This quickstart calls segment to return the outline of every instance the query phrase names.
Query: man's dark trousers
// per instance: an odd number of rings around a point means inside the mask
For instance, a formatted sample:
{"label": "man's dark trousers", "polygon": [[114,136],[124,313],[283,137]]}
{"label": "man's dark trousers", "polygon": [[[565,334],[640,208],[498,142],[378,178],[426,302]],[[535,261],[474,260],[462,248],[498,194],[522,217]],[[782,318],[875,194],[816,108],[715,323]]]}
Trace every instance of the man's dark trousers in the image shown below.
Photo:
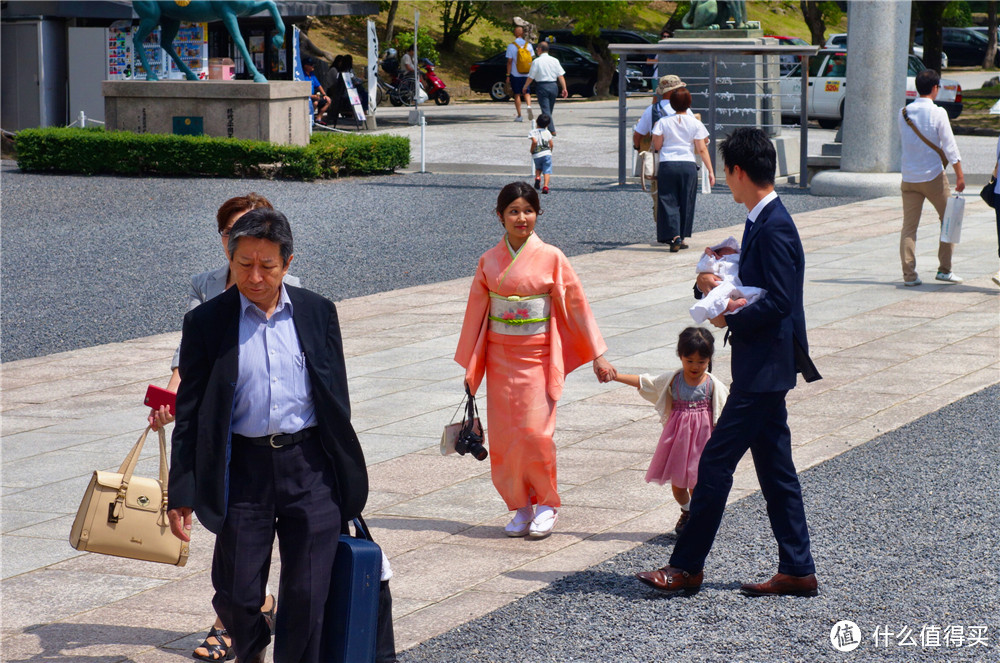
{"label": "man's dark trousers", "polygon": [[212,573],[216,594],[212,604],[232,639],[239,660],[246,661],[267,646],[272,636],[260,610],[264,597],[274,537],[277,532],[282,568],[278,597],[279,610],[275,628],[275,663],[319,661],[323,617],[341,525],[340,510],[331,495],[336,481],[330,461],[316,434],[304,441],[278,449],[233,441],[230,468],[228,509],[216,542]]}
{"label": "man's dark trousers", "polygon": [[670,566],[694,573],[702,570],[721,522],[737,465],[749,447],[752,455],[774,535],[779,547],[779,572],[795,576],[809,575],[815,572],[799,482],[791,454],[791,437],[787,424],[786,391],[754,393],[733,388],[699,462],[698,480],[691,499],[690,520],[679,536],[670,560]]}
{"label": "man's dark trousers", "polygon": [[533,84],[538,102],[541,112],[550,116],[551,122],[547,128],[551,133],[555,134],[556,130],[553,114],[553,110],[559,91],[557,82],[545,82],[535,81]]}

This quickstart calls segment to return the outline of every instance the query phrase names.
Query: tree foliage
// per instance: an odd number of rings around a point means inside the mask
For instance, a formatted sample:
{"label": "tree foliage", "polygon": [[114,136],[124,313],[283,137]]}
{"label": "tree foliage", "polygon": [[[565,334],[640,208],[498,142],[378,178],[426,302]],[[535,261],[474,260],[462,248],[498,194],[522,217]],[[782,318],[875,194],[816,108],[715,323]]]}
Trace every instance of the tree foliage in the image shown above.
{"label": "tree foliage", "polygon": [[442,5],[442,19],[443,35],[441,45],[441,51],[454,52],[460,38],[472,29],[476,24],[489,10],[490,3],[485,1],[459,0],[443,0]]}
{"label": "tree foliage", "polygon": [[[440,56],[437,50],[437,44],[425,28],[420,28],[417,44],[417,56],[420,58],[426,58],[436,63],[440,63]],[[397,48],[400,54],[407,50],[413,43],[413,31],[405,31],[399,33],[396,38]]]}
{"label": "tree foliage", "polygon": [[942,67],[942,60],[941,55],[943,43],[942,27],[944,13],[949,3],[944,0],[929,1],[913,3],[912,8],[912,20],[923,28],[923,47],[924,51],[923,62],[928,68],[940,71]]}
{"label": "tree foliage", "polygon": [[995,61],[997,50],[997,35],[998,21],[997,4],[996,0],[992,0],[987,3],[987,30],[988,42],[987,49],[982,66],[984,68],[992,68]]}
{"label": "tree foliage", "polygon": [[800,0],[800,8],[804,19],[810,31],[811,43],[820,46],[824,44],[827,24],[838,24],[843,17],[843,13],[836,1],[824,1]]}
{"label": "tree foliage", "polygon": [[968,2],[961,0],[954,0],[947,3],[942,15],[942,25],[949,27],[967,27],[973,25],[971,9]]}
{"label": "tree foliage", "polygon": [[666,31],[672,34],[675,31],[682,28],[682,21],[684,17],[689,11],[691,2],[685,0],[675,4],[674,10],[668,19],[661,28],[661,32]]}
{"label": "tree foliage", "polygon": [[[598,0],[586,2],[577,2],[570,0],[555,0],[544,4],[540,8],[550,17],[565,18],[573,25],[573,33],[587,38],[587,48],[598,62],[598,75],[596,85],[599,94],[605,95],[609,93],[610,85],[614,72],[614,60],[608,48],[608,42],[600,37],[601,28],[620,26],[626,18],[636,15],[640,9],[640,5],[620,0]],[[536,7],[538,3],[525,3]]]}
{"label": "tree foliage", "polygon": [[479,39],[479,44],[482,58],[487,58],[501,51],[505,50],[507,43],[505,40],[497,37],[484,36]]}
{"label": "tree foliage", "polygon": [[385,31],[383,38],[383,42],[387,44],[391,43],[393,39],[395,18],[398,10],[399,0],[392,0],[391,2],[385,3],[380,3],[380,12],[383,5],[389,5],[386,8],[388,12],[387,17]]}
{"label": "tree foliage", "polygon": [[607,0],[587,2],[578,2],[571,0],[557,0],[546,4],[550,13],[567,17],[572,21],[574,34],[583,35],[599,38],[601,28],[619,26],[624,19],[635,14],[639,8],[624,0]]}

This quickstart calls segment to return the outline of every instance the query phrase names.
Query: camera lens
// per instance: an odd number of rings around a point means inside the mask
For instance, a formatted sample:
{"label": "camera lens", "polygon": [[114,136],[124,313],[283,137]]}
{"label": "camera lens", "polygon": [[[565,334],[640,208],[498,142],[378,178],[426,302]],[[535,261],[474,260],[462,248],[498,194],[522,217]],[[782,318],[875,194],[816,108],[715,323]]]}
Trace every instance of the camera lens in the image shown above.
{"label": "camera lens", "polygon": [[488,456],[488,452],[486,448],[482,443],[483,438],[482,435],[473,431],[464,431],[459,434],[455,444],[455,451],[461,455],[469,453],[475,458],[480,461],[485,460]]}
{"label": "camera lens", "polygon": [[469,451],[477,461],[484,461],[488,456],[488,452],[485,446],[481,443],[477,441],[469,445]]}

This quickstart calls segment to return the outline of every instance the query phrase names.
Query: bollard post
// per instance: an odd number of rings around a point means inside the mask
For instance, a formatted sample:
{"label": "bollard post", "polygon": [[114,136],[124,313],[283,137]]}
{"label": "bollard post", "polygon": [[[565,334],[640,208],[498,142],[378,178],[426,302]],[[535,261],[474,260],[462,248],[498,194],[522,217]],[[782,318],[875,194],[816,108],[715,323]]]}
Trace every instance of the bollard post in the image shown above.
{"label": "bollard post", "polygon": [[426,173],[425,162],[425,131],[426,121],[423,113],[420,111],[418,120],[420,125],[421,155],[421,164],[420,173]]}

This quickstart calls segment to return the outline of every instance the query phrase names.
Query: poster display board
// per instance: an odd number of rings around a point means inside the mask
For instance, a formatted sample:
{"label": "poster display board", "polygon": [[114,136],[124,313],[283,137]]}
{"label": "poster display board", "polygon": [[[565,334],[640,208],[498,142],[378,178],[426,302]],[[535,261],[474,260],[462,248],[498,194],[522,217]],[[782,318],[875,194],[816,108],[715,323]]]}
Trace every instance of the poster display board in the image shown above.
{"label": "poster display board", "polygon": [[[276,76],[288,73],[288,66],[286,50],[284,48],[272,49],[272,56],[270,66],[271,74]],[[269,38],[273,38],[277,33],[272,30]]]}
{"label": "poster display board", "polygon": [[[208,78],[208,46],[207,39],[208,23],[182,23],[173,43],[174,47],[182,61],[197,75],[199,79],[204,80]],[[177,80],[185,77],[183,73],[171,59],[167,57],[170,68],[169,78]]]}
{"label": "poster display board", "polygon": [[[134,48],[133,37],[138,27],[132,25],[130,21],[117,21],[105,30],[106,38],[105,80],[147,80],[147,75]],[[207,23],[182,23],[174,44],[177,53],[200,79],[208,79],[208,62]],[[183,79],[184,75],[160,46],[160,28],[158,27],[146,37],[142,46],[146,54],[147,60],[160,79]]]}
{"label": "poster display board", "polygon": [[131,27],[129,23],[118,21],[105,31],[106,41],[106,65],[105,76],[106,80],[124,80],[132,78],[133,45],[131,35]]}
{"label": "poster display board", "polygon": [[341,76],[346,86],[348,97],[352,106],[355,117],[359,122],[365,122],[365,115],[358,91],[354,85],[353,76],[342,72]]}
{"label": "poster display board", "polygon": [[253,61],[254,66],[260,71],[265,71],[264,61],[265,49],[265,40],[266,36],[264,30],[254,30],[250,32],[249,38],[246,43],[248,51]]}
{"label": "poster display board", "polygon": [[[156,27],[144,40],[142,46],[145,52],[148,64],[156,71],[157,77],[161,79],[167,78],[167,55],[159,45],[160,41],[160,28]],[[141,63],[138,53],[133,53],[132,76],[133,80],[147,80],[147,74]],[[132,34],[139,28],[135,27],[130,32],[129,41],[132,42]]]}

